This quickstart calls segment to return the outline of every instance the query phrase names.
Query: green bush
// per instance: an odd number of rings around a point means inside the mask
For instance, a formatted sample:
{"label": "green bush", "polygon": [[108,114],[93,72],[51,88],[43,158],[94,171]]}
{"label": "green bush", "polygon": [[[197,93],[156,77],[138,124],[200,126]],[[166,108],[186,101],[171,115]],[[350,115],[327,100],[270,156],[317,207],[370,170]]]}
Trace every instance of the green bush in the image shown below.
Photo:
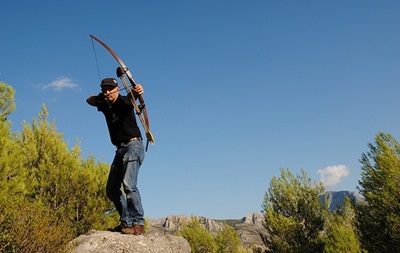
{"label": "green bush", "polygon": [[0,104],[0,252],[62,252],[67,242],[90,229],[104,229],[115,226],[118,220],[112,211],[113,205],[106,197],[104,189],[108,174],[109,166],[103,163],[96,163],[93,157],[82,159],[79,144],[70,149],[63,139],[63,135],[58,133],[54,122],[48,122],[48,114],[47,109],[43,104],[43,110],[31,124],[24,122],[22,132],[10,133],[10,123],[5,120],[14,107],[9,103],[13,101],[13,93],[11,88],[4,88],[5,83],[0,83],[0,95],[4,104]]}
{"label": "green bush", "polygon": [[191,248],[192,253],[244,253],[249,252],[242,247],[239,235],[237,233],[234,228],[230,226],[225,223],[223,230],[219,231],[215,237],[205,228],[201,225],[199,219],[193,216],[190,223],[183,225],[180,231],[176,234],[185,238],[188,242]]}

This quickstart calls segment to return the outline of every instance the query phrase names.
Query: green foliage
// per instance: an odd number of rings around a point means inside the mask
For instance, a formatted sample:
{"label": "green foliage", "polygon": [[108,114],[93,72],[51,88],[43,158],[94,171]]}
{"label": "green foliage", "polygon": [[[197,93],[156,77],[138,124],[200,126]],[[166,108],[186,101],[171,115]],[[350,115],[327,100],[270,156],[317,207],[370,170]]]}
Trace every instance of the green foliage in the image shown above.
{"label": "green foliage", "polygon": [[176,234],[185,238],[190,244],[192,253],[245,253],[250,252],[243,248],[241,244],[240,238],[238,234],[233,227],[229,226],[225,222],[223,231],[219,231],[215,237],[205,228],[201,225],[199,219],[193,216],[190,223],[183,225],[180,231]]}
{"label": "green foliage", "polygon": [[228,224],[224,223],[224,229],[218,233],[214,239],[215,242],[217,247],[217,252],[220,253],[242,253],[249,252],[243,248],[241,244],[240,237],[239,235],[234,228],[234,227],[228,225]]}
{"label": "green foliage", "polygon": [[0,121],[3,122],[7,120],[7,116],[13,111],[15,110],[14,95],[14,91],[12,87],[0,81]]}
{"label": "green foliage", "polygon": [[326,236],[324,239],[325,242],[324,253],[362,253],[360,242],[353,226],[355,217],[355,213],[350,200],[347,196],[345,201],[345,205],[342,210],[338,211],[333,214],[329,215],[327,219],[326,226]]}
{"label": "green foliage", "polygon": [[[17,175],[18,171],[18,163],[13,159],[15,158],[14,154],[17,149],[18,151],[16,144],[11,140],[10,131],[10,127],[11,123],[7,121],[7,115],[14,110],[15,106],[13,103],[14,99],[14,92],[12,88],[4,83],[0,81],[0,159],[0,181],[9,181]],[[18,187],[18,182],[14,181],[9,183],[11,184],[0,186],[0,196],[4,196],[7,192],[8,188],[15,189],[17,192],[20,187]]]}
{"label": "green foliage", "polygon": [[9,232],[13,239],[13,246],[16,252],[22,253],[39,252],[54,252],[63,249],[65,244],[74,237],[73,231],[69,228],[69,223],[64,221],[62,217],[57,215],[57,214],[41,204],[36,202],[23,202],[13,206],[20,211],[12,213],[12,223]]}
{"label": "green foliage", "polygon": [[183,237],[189,242],[191,249],[192,253],[212,253],[216,252],[217,247],[213,237],[208,230],[201,226],[200,222],[196,217],[192,217],[190,224],[184,224],[182,228],[178,233],[178,235]]}
{"label": "green foliage", "polygon": [[270,252],[297,252],[301,253],[310,252],[322,252],[324,244],[321,237],[321,233],[324,228],[325,219],[328,212],[327,206],[320,203],[319,198],[324,191],[324,187],[320,184],[313,183],[307,176],[306,172],[302,171],[301,175],[295,175],[288,170],[281,169],[281,174],[280,178],[273,177],[270,183],[270,187],[264,197],[263,207],[265,215],[265,227],[269,235],[263,238]]}
{"label": "green foliage", "polygon": [[[54,122],[49,123],[47,107],[43,106],[42,112],[29,124],[23,121],[23,130],[19,133],[10,134],[10,124],[5,121],[6,117],[2,117],[0,123],[0,252],[60,252],[68,241],[92,228],[97,229],[103,229],[114,226],[117,222],[113,213],[109,214],[112,209],[112,204],[105,195],[104,187],[108,176],[109,166],[102,163],[96,163],[93,157],[86,159],[80,158],[81,152],[78,144],[68,150],[68,144],[63,141],[63,135],[58,133]],[[2,115],[7,115],[13,107],[8,103],[13,100],[11,92],[6,100],[0,99],[0,106]],[[6,104],[1,104],[4,100]]]}
{"label": "green foliage", "polygon": [[368,204],[358,206],[357,211],[357,215],[358,227],[361,233],[361,240],[364,247],[370,252],[400,252],[400,190],[399,186],[400,182],[400,145],[391,135],[383,133],[378,133],[375,139],[375,144],[368,144],[370,151],[362,154],[360,161],[362,165],[362,170],[359,191],[365,198]]}

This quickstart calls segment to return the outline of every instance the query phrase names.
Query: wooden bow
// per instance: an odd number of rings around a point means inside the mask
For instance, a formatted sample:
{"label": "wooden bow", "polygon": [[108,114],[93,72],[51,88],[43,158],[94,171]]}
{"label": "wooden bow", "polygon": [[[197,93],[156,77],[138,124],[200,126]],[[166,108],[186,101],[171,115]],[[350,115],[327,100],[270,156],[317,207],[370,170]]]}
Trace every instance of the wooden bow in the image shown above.
{"label": "wooden bow", "polygon": [[[146,152],[149,142],[154,145],[154,138],[151,132],[150,132],[148,116],[144,100],[142,95],[136,96],[140,103],[138,106],[135,100],[134,95],[132,92],[131,87],[135,87],[136,83],[131,73],[127,67],[117,54],[106,44],[96,37],[90,34],[90,37],[95,40],[100,44],[116,59],[120,66],[117,70],[117,76],[121,79],[124,86],[129,95],[130,99],[139,118],[145,131],[147,140],[146,145]],[[131,86],[128,83],[126,79],[128,79]]]}

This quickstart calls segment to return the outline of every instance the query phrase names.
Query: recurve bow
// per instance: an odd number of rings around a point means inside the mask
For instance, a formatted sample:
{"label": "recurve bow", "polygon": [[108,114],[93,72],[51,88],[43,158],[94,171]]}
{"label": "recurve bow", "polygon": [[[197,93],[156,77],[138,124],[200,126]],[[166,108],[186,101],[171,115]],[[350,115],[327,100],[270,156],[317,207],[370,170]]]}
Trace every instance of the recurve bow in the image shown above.
{"label": "recurve bow", "polygon": [[[131,73],[127,67],[121,59],[109,46],[93,35],[90,34],[90,37],[95,40],[105,48],[115,59],[119,63],[120,67],[117,68],[117,76],[121,79],[123,84],[125,88],[128,93],[137,115],[141,122],[145,132],[147,141],[146,144],[146,152],[149,142],[154,145],[154,139],[153,135],[150,130],[149,125],[149,120],[143,96],[141,95],[137,96],[138,101],[139,99],[140,104],[138,105],[135,100],[134,94],[132,92],[131,87],[135,87],[136,83]],[[130,86],[128,83],[127,78],[129,80]]]}

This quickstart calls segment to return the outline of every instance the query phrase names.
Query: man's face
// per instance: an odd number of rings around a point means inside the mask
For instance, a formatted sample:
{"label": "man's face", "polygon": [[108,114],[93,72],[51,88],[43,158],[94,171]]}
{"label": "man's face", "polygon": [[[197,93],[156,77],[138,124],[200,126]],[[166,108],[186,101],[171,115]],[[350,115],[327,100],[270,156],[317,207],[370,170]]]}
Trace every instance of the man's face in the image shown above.
{"label": "man's face", "polygon": [[114,102],[118,96],[119,92],[119,87],[111,86],[103,86],[102,88],[102,92],[108,101]]}

